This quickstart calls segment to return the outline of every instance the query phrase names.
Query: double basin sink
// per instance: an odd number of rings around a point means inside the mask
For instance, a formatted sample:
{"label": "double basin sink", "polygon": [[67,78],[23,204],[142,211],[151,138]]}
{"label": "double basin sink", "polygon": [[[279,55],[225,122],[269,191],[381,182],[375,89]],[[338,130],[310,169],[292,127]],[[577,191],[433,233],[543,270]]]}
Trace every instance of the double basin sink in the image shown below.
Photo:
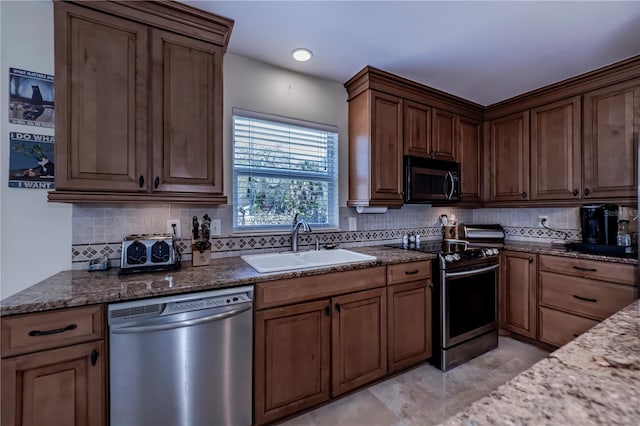
{"label": "double basin sink", "polygon": [[258,272],[262,273],[313,268],[330,266],[344,264],[376,261],[376,257],[355,252],[343,249],[334,249],[332,250],[322,250],[298,252],[286,252],[262,254],[250,255],[244,255],[240,257]]}

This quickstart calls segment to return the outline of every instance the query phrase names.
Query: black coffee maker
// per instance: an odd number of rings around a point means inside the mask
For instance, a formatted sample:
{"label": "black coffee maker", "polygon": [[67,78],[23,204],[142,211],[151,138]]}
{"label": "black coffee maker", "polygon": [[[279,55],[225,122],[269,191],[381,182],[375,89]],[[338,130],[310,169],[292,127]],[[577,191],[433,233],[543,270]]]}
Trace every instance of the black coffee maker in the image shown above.
{"label": "black coffee maker", "polygon": [[615,246],[617,242],[616,240],[618,223],[618,206],[614,204],[588,204],[580,207],[580,220],[582,232],[582,243],[592,245],[611,245]]}

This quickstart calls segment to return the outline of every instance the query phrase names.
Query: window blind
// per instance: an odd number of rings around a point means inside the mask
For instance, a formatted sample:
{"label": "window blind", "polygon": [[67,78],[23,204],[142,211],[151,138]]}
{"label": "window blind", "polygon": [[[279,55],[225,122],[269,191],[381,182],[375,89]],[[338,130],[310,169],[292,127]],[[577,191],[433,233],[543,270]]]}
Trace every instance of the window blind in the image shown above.
{"label": "window blind", "polygon": [[315,228],[338,228],[338,136],[337,127],[252,112],[233,108],[233,149],[234,211],[234,230],[271,229],[290,229],[293,217],[297,212]]}

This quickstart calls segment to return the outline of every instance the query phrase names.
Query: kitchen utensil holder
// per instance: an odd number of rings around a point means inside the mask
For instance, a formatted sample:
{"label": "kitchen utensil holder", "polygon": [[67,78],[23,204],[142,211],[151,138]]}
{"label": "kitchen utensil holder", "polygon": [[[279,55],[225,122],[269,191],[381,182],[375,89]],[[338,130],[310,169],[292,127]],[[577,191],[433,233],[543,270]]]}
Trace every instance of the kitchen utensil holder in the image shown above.
{"label": "kitchen utensil holder", "polygon": [[205,266],[211,264],[211,245],[209,241],[192,239],[192,266]]}

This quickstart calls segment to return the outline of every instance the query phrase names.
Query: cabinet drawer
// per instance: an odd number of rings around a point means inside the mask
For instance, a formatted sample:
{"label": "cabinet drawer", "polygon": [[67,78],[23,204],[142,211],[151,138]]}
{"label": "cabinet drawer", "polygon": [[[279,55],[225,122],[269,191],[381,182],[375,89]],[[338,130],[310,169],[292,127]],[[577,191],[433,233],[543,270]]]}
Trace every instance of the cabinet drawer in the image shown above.
{"label": "cabinet drawer", "polygon": [[620,285],[598,281],[594,281],[577,277],[541,271],[539,274],[540,304],[566,311],[583,315],[602,320],[626,306],[636,299],[636,289],[625,285]]}
{"label": "cabinet drawer", "polygon": [[255,287],[255,309],[262,309],[318,299],[352,292],[385,286],[385,266],[377,267],[305,277],[280,280],[276,281],[259,283]]}
{"label": "cabinet drawer", "polygon": [[1,324],[2,334],[1,340],[2,350],[2,357],[10,356],[64,346],[71,344],[100,339],[103,337],[103,312],[102,305],[93,305],[88,307],[64,309],[56,311],[21,315],[2,318]]}
{"label": "cabinet drawer", "polygon": [[540,333],[540,341],[554,345],[559,347],[564,345],[573,339],[594,326],[599,323],[597,321],[547,308],[541,307],[539,309]]}
{"label": "cabinet drawer", "polygon": [[594,279],[635,286],[637,283],[636,265],[605,262],[545,255],[539,255],[539,269],[542,270],[571,275],[584,278]]}
{"label": "cabinet drawer", "polygon": [[431,277],[431,261],[422,261],[418,262],[414,262],[387,266],[387,284],[389,285],[420,280]]}

